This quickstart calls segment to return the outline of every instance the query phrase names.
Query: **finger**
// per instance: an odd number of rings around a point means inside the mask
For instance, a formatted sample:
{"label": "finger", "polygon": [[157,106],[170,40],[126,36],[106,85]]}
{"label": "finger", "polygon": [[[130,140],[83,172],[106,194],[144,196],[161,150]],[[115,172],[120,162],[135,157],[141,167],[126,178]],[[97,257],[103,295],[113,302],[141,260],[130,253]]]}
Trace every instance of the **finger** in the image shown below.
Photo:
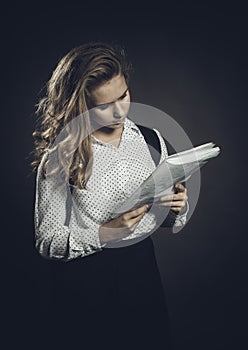
{"label": "finger", "polygon": [[176,189],[180,192],[184,191],[187,189],[180,183],[176,183],[175,186]]}
{"label": "finger", "polygon": [[144,213],[143,213],[136,217],[130,220],[129,221],[129,230],[134,231],[136,227],[142,219],[146,213],[145,211]]}
{"label": "finger", "polygon": [[168,206],[175,207],[184,206],[185,204],[185,202],[183,201],[175,201],[171,202],[163,202],[157,205],[162,206]]}
{"label": "finger", "polygon": [[186,200],[186,198],[187,196],[185,191],[177,193],[170,195],[162,196],[157,200],[161,201],[172,200],[174,199],[175,200]]}
{"label": "finger", "polygon": [[175,194],[173,194],[171,195],[162,196],[158,199],[161,201],[172,200],[175,198]]}
{"label": "finger", "polygon": [[184,201],[183,204],[180,206],[171,206],[171,210],[178,210],[181,211],[184,207],[185,209],[186,204]]}
{"label": "finger", "polygon": [[176,212],[180,212],[181,210],[181,208],[179,207],[171,207],[171,211],[172,210]]}
{"label": "finger", "polygon": [[129,234],[134,232],[134,231],[136,228],[138,224],[138,223],[134,225],[135,226],[130,227],[128,231],[129,233]]}
{"label": "finger", "polygon": [[178,201],[184,201],[188,200],[188,197],[186,193],[185,192],[182,192],[178,193],[173,196],[173,200]]}
{"label": "finger", "polygon": [[148,208],[148,205],[146,204],[130,212],[126,213],[129,219],[130,218],[135,218],[144,213],[147,212]]}
{"label": "finger", "polygon": [[187,194],[185,192],[181,192],[177,194],[175,194],[175,198],[174,196],[175,200],[177,200],[186,201],[188,198]]}
{"label": "finger", "polygon": [[176,194],[175,193],[174,198],[176,200],[185,200],[185,199],[187,196],[185,192],[180,192]]}

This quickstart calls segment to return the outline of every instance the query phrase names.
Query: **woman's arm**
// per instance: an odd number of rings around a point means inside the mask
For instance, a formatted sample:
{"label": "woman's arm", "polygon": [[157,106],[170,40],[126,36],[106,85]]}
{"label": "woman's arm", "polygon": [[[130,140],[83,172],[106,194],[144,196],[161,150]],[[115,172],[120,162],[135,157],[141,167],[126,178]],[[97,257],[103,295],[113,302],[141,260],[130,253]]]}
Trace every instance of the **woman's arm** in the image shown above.
{"label": "woman's arm", "polygon": [[[44,164],[49,154],[45,153],[38,168],[36,180],[35,207],[34,217],[35,235],[35,246],[42,257],[49,259],[60,259],[66,261],[72,260],[77,257],[83,257],[102,250],[102,248],[99,237],[99,225],[94,222],[88,217],[79,212],[72,198],[68,196],[70,193],[69,184],[58,185],[54,176],[44,177]],[[69,211],[68,202],[71,198],[71,214]]]}

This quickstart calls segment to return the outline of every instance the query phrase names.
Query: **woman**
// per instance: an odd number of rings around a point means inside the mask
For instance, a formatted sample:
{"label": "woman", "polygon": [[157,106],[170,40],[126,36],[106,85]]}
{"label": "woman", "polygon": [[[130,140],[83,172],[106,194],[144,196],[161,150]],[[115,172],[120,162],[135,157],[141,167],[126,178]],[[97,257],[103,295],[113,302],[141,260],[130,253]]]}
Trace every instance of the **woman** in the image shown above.
{"label": "woman", "polygon": [[[50,260],[51,276],[51,299],[47,312],[47,322],[44,326],[49,335],[49,341],[58,346],[87,344],[93,347],[108,342],[107,346],[121,347],[144,346],[165,349],[169,348],[170,338],[168,316],[163,289],[155,257],[153,244],[149,233],[153,227],[154,217],[145,205],[111,220],[110,215],[114,207],[123,201],[124,197],[148,177],[155,168],[145,140],[136,124],[128,118],[130,103],[129,76],[130,66],[127,62],[124,51],[103,43],[89,43],[73,49],[60,60],[47,86],[47,95],[38,103],[37,114],[41,114],[41,125],[34,134],[36,159],[32,164],[37,173],[35,211],[35,228],[36,248],[43,257]],[[160,207],[168,207],[181,221],[186,215],[187,191],[182,184],[177,184],[177,193],[161,198]],[[139,229],[144,232],[143,239],[137,243],[119,247],[110,248],[111,243],[123,241]],[[161,145],[161,162],[168,154],[163,139],[155,129]]]}

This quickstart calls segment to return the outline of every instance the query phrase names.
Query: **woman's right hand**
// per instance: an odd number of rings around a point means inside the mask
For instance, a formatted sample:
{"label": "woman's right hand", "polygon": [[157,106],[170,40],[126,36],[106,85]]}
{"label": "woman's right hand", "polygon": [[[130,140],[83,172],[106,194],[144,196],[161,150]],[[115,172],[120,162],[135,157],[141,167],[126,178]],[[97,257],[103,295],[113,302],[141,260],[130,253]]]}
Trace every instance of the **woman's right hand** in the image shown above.
{"label": "woman's right hand", "polygon": [[103,244],[113,240],[126,237],[135,230],[138,224],[144,216],[148,209],[148,205],[146,204],[132,211],[127,212],[116,218],[111,220],[106,223],[101,225],[99,229],[99,235],[101,244]]}

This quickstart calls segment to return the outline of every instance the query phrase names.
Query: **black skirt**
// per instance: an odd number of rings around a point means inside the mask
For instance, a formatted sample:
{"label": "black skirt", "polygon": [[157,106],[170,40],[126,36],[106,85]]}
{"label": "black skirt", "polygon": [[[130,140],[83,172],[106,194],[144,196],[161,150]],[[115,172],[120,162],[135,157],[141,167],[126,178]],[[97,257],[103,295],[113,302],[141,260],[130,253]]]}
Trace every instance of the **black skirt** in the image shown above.
{"label": "black skirt", "polygon": [[155,256],[153,243],[150,236],[137,243],[126,247],[116,248],[105,248],[101,251],[85,257],[66,262],[50,260],[51,295],[48,315],[49,337],[48,341],[56,349],[75,347],[84,348],[90,347],[92,349],[102,347],[117,349],[123,348],[134,349],[138,347],[160,349],[171,349],[169,322],[164,292]]}

